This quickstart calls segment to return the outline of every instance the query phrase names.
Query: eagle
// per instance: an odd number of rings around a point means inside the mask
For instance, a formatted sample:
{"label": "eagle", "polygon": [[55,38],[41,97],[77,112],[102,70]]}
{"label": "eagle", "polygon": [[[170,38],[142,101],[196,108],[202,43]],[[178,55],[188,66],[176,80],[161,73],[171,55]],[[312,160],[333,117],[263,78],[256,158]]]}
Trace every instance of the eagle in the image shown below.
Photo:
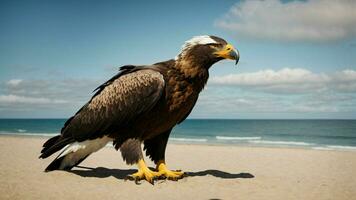
{"label": "eagle", "polygon": [[[137,164],[138,172],[127,176],[131,179],[138,181],[145,180],[153,184],[154,180],[161,178],[176,180],[184,177],[184,172],[177,170],[168,170],[165,160],[165,152],[168,139],[173,128],[186,119],[191,112],[198,99],[199,94],[206,84],[209,76],[209,70],[212,65],[220,60],[227,59],[235,60],[237,65],[239,58],[239,52],[230,44],[223,39],[215,36],[203,35],[194,37],[184,43],[179,54],[173,59],[149,65],[130,65],[122,66],[117,74],[94,90],[92,98],[71,117],[65,123],[61,130],[61,134],[48,139],[43,145],[40,157],[44,159],[61,150],[58,156],[49,164],[45,170],[47,172],[55,170],[69,170],[80,163],[90,155],[112,142],[116,150],[120,150],[123,160],[130,165]],[[146,154],[156,165],[155,170],[148,168],[144,160],[141,144]]]}

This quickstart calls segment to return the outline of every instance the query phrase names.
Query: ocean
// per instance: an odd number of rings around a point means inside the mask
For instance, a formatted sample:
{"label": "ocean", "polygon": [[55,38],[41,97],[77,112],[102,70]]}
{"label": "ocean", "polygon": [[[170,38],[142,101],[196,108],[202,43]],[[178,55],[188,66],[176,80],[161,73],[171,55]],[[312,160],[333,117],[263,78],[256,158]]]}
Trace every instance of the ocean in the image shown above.
{"label": "ocean", "polygon": [[[291,147],[308,148],[320,150],[356,150],[356,120],[242,120],[188,119],[176,127],[173,131],[170,137],[170,142],[175,143],[200,144],[230,145],[251,146],[280,147]],[[0,119],[0,134],[7,135],[26,135],[50,137],[58,134],[66,119]]]}

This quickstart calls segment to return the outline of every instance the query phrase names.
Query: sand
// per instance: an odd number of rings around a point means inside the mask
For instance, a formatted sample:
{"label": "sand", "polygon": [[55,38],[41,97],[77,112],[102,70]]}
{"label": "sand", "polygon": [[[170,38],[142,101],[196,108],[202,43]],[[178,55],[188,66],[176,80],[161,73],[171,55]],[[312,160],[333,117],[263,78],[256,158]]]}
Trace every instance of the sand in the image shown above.
{"label": "sand", "polygon": [[135,166],[128,166],[122,161],[120,153],[111,148],[105,148],[86,159],[81,165],[93,169],[75,168],[71,172],[61,171],[46,173],[42,171],[53,158],[42,160],[38,159],[40,148],[46,138],[0,136],[0,199],[156,199],[294,199],[343,199],[347,200],[356,199],[356,152],[311,150],[303,149],[221,146],[169,144],[167,151],[167,162],[169,167],[173,169],[181,169],[188,172],[188,177],[178,181],[161,180],[152,185],[143,181],[139,184],[125,180],[126,175],[135,172]]}

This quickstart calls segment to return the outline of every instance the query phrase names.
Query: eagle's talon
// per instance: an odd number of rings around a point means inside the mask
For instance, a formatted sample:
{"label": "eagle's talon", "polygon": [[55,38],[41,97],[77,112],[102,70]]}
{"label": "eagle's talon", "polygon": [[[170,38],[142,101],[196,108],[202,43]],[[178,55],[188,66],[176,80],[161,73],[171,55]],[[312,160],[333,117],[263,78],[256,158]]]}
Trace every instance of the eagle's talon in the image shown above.
{"label": "eagle's talon", "polygon": [[136,185],[140,185],[141,184],[139,179],[135,179],[134,181]]}
{"label": "eagle's talon", "polygon": [[163,175],[161,175],[157,176],[158,181],[159,180],[163,180],[167,178]]}

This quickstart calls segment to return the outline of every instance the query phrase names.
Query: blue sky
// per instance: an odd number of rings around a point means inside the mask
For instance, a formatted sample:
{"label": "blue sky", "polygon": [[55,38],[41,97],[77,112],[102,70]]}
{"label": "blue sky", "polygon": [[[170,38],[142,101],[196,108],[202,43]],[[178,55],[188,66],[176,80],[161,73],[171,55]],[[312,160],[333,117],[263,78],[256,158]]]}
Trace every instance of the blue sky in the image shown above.
{"label": "blue sky", "polygon": [[28,1],[0,1],[0,118],[65,118],[70,116],[90,98],[92,90],[99,84],[115,74],[119,66],[127,64],[148,64],[172,58],[178,53],[184,41],[196,35],[217,35],[231,43],[241,52],[241,59],[237,68],[232,62],[224,61],[213,66],[210,74],[211,78],[190,118],[352,118],[356,118],[356,13],[356,3],[349,1],[280,1],[276,0],[262,1],[132,1]]}

